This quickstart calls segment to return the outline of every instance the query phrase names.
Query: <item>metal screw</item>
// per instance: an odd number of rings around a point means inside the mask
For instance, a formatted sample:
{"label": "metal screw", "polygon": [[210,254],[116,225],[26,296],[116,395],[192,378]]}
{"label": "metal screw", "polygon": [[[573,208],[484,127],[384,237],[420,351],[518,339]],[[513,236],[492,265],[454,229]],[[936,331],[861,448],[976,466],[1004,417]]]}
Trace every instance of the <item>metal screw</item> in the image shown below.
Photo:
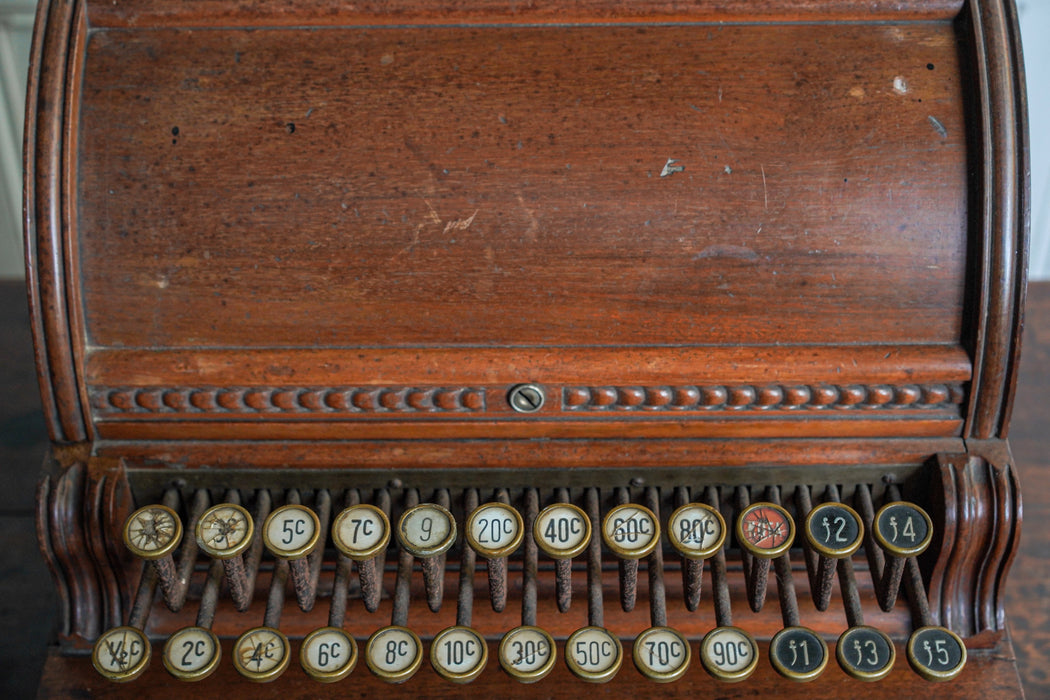
{"label": "metal screw", "polygon": [[545,401],[545,395],[543,390],[540,386],[533,384],[523,384],[513,387],[510,391],[508,397],[508,402],[515,411],[522,413],[533,413],[541,409]]}

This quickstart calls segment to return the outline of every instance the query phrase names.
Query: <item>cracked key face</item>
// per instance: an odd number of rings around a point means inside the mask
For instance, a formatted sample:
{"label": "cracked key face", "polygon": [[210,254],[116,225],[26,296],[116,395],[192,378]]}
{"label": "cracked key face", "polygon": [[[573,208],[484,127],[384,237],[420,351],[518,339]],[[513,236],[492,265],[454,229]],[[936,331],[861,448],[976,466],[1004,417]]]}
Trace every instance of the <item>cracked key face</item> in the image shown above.
{"label": "cracked key face", "polygon": [[738,523],[737,533],[742,545],[754,555],[765,558],[772,558],[780,555],[790,547],[794,536],[794,525],[790,515],[784,508],[771,503],[758,503],[750,506],[741,513]]}

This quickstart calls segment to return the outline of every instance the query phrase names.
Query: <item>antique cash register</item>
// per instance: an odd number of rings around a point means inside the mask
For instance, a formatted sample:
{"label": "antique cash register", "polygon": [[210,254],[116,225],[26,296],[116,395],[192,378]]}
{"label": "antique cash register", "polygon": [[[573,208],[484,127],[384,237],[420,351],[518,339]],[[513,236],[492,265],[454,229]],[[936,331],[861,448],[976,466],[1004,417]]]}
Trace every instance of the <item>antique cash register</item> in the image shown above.
{"label": "antique cash register", "polygon": [[1006,440],[1022,324],[1029,200],[1024,83],[1013,0],[405,0],[337,2],[326,0],[42,0],[35,32],[26,126],[26,250],[38,371],[52,442],[39,489],[38,534],[63,606],[41,693],[105,697],[317,697],[354,695],[578,697],[585,693],[739,697],[1019,697],[1003,606],[1003,586],[1020,533],[1021,494]]}

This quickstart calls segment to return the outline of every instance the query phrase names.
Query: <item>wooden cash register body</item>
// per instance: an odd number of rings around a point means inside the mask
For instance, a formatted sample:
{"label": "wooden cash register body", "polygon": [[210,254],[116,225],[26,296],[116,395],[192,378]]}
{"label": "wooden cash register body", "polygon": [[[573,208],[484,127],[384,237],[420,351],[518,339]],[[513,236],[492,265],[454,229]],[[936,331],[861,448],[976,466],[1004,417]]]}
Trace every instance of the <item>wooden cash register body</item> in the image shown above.
{"label": "wooden cash register body", "polygon": [[[248,686],[229,666],[191,690],[247,697],[363,693],[576,695],[582,692],[841,696],[1013,697],[1019,693],[1005,634],[1002,586],[1020,532],[1020,495],[1006,439],[1019,350],[1028,212],[1025,100],[1015,12],[1011,0],[793,0],[512,2],[135,0],[43,0],[39,10],[27,111],[26,192],[27,267],[40,381],[53,444],[40,494],[40,539],[63,600],[59,647],[49,662],[43,692],[151,695],[185,690],[156,663],[145,678],[123,687],[96,678],[82,653],[105,628],[125,622],[141,566],[123,548],[118,530],[133,506],[158,501],[165,488],[392,489],[570,487],[836,485],[899,483],[935,517],[936,540],[922,565],[935,618],[967,639],[972,660],[957,681],[932,686],[910,671],[902,655],[888,680],[862,685],[832,667],[813,685],[786,688],[764,661],[755,677],[738,686],[719,684],[697,667],[675,685],[650,686],[627,663],[613,684],[595,691],[559,668],[538,686],[520,686],[491,666],[473,686],[453,687],[425,668],[406,686],[389,688],[360,668],[334,688],[312,683],[295,667],[270,687]],[[692,614],[669,598],[669,618],[694,641],[714,625],[708,602]],[[586,622],[582,605],[563,615],[541,601],[539,624],[561,638]],[[782,625],[775,599],[760,616],[737,610],[736,622],[765,640]],[[518,623],[516,603],[499,616],[475,601],[475,625],[493,638]],[[645,612],[621,613],[607,591],[607,624],[629,639],[649,625]],[[290,601],[281,628],[295,638],[324,623],[325,604],[304,615]],[[540,386],[547,400],[536,413],[518,413],[507,400],[510,389],[525,382]],[[232,637],[261,619],[262,596],[249,614],[220,610],[215,630]],[[452,622],[452,599],[438,615],[414,606],[409,625],[426,637]],[[147,630],[159,640],[194,617],[156,607]],[[387,607],[374,615],[351,609],[347,625],[360,639],[389,621]],[[870,621],[903,640],[912,625],[905,606]],[[832,639],[844,628],[842,612],[810,613],[806,622]]]}

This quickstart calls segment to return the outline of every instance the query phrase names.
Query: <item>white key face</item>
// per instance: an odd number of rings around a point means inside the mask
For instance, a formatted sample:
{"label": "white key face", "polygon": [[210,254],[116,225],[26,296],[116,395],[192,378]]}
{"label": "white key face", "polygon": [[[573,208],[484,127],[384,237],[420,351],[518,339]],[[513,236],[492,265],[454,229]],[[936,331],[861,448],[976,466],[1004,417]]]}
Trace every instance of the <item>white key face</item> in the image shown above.
{"label": "white key face", "polygon": [[656,627],[645,631],[636,639],[634,655],[636,663],[643,674],[651,678],[661,679],[674,677],[684,672],[689,665],[690,653],[686,640],[672,629]]}
{"label": "white key face", "polygon": [[213,664],[219,651],[214,637],[209,631],[199,627],[187,627],[176,632],[170,637],[164,648],[164,661],[167,668],[177,675],[185,674],[191,676],[199,673]]}
{"label": "white key face", "polygon": [[150,648],[148,640],[140,630],[130,627],[117,627],[106,632],[97,640],[93,650],[93,663],[98,671],[110,678],[124,680],[133,678],[143,671],[149,659]]}
{"label": "white key face", "polygon": [[486,659],[486,642],[473,630],[466,627],[452,627],[439,634],[432,643],[431,659],[435,669],[445,677],[462,677],[470,675],[479,669]]}
{"label": "white key face", "polygon": [[699,504],[688,504],[675,511],[668,525],[669,531],[668,536],[675,548],[688,556],[696,558],[706,558],[715,554],[724,542],[726,533],[724,521],[717,512],[706,506]]}
{"label": "white key face", "polygon": [[432,504],[423,504],[405,512],[400,522],[398,534],[404,547],[418,556],[432,556],[450,547],[455,537],[455,523],[450,513],[439,506]]}
{"label": "white key face", "polygon": [[303,550],[313,543],[317,535],[317,518],[310,509],[299,505],[289,505],[276,510],[267,518],[265,535],[267,547],[276,554],[281,555],[301,554]]}
{"label": "white key face", "polygon": [[288,651],[286,640],[273,630],[266,628],[258,628],[248,631],[238,639],[235,649],[235,661],[239,670],[247,671],[249,674],[262,676],[275,671],[286,662]]}
{"label": "white key face", "polygon": [[245,512],[241,508],[231,505],[221,505],[209,509],[202,517],[198,525],[198,533],[201,544],[212,551],[219,552],[234,550],[246,543],[247,538],[250,534],[250,524]]}
{"label": "white key face", "polygon": [[517,674],[529,674],[539,671],[549,664],[554,652],[549,638],[541,630],[525,627],[520,627],[508,632],[500,646],[501,664],[505,668]]}
{"label": "white key face", "polygon": [[498,503],[490,503],[480,507],[471,514],[468,524],[469,542],[476,551],[484,556],[505,556],[511,552],[506,549],[516,547],[523,537],[523,525],[520,515],[511,506]]}
{"label": "white key face", "polygon": [[556,504],[541,511],[537,518],[534,530],[538,545],[553,556],[564,556],[570,552],[569,556],[574,556],[585,548],[590,534],[589,520],[582,510],[568,504]]}
{"label": "white key face", "polygon": [[304,641],[300,653],[301,662],[307,673],[314,677],[333,677],[343,672],[349,666],[355,665],[357,655],[356,642],[341,629],[326,627],[312,633]]}
{"label": "white key face", "polygon": [[391,627],[376,633],[369,641],[367,652],[371,668],[380,674],[395,675],[403,673],[418,663],[422,650],[418,640],[406,629]]}
{"label": "white key face", "polygon": [[584,672],[586,676],[599,677],[611,672],[619,667],[622,657],[622,647],[619,642],[608,630],[598,627],[586,627],[575,632],[570,636],[566,644],[566,654],[570,669],[577,674],[577,669]]}
{"label": "white key face", "polygon": [[625,504],[611,510],[603,522],[603,537],[608,547],[621,556],[631,558],[639,558],[651,552],[659,541],[660,533],[659,526],[651,511],[643,507],[629,504]]}
{"label": "white key face", "polygon": [[755,662],[757,650],[752,639],[742,631],[731,627],[720,627],[709,633],[701,645],[702,663],[713,673],[718,673],[730,675],[738,674]]}
{"label": "white key face", "polygon": [[355,505],[347,508],[340,514],[333,529],[333,539],[341,551],[352,557],[357,556],[375,556],[377,550],[389,537],[387,520],[381,511],[370,505]]}
{"label": "white key face", "polygon": [[181,525],[175,513],[163,506],[147,506],[133,513],[125,527],[125,534],[128,545],[137,556],[146,557],[171,550],[176,536],[181,534]]}

